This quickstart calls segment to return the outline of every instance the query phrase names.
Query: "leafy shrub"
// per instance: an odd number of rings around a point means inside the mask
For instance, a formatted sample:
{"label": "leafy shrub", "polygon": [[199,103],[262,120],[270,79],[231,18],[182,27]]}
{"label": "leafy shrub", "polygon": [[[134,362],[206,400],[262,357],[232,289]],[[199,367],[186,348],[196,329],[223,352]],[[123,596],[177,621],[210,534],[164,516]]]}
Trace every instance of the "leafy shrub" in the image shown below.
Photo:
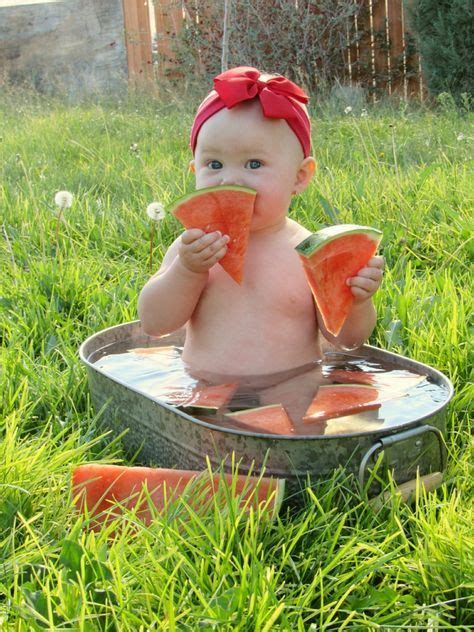
{"label": "leafy shrub", "polygon": [[444,92],[451,93],[459,105],[462,101],[466,102],[467,95],[472,92],[474,81],[473,61],[474,55],[474,5],[464,0],[413,0],[407,4],[410,23],[417,36],[419,50],[421,55],[423,71],[430,91],[434,96]]}
{"label": "leafy shrub", "polygon": [[[292,0],[240,0],[229,4],[230,11],[228,20],[229,38],[228,62],[230,67],[240,65],[252,65],[268,72],[280,73],[296,81],[311,92],[345,77],[345,56],[348,44],[348,22],[360,9],[361,2],[350,0],[300,0],[296,3]],[[221,72],[221,56],[224,2],[212,7],[212,12],[199,15],[187,1],[188,21],[176,47],[179,65],[186,78],[197,74],[211,77]],[[357,35],[351,30],[349,34],[350,44]]]}

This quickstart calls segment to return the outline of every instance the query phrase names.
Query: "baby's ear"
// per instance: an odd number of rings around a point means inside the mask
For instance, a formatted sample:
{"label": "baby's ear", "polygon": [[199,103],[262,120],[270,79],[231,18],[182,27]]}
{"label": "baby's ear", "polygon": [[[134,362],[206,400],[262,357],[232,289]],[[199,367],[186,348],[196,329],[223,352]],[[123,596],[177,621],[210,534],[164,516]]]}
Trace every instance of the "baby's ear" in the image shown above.
{"label": "baby's ear", "polygon": [[304,191],[310,182],[315,172],[316,166],[315,160],[311,155],[303,160],[299,166],[296,177],[294,193],[300,193]]}
{"label": "baby's ear", "polygon": [[193,158],[189,163],[189,170],[193,173],[195,173],[195,162]]}

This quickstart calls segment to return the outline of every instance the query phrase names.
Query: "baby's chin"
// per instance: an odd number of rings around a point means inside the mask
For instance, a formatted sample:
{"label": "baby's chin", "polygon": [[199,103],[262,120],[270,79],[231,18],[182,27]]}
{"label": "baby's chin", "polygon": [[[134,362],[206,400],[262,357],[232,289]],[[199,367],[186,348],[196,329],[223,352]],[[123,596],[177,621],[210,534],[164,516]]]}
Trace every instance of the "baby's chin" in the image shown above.
{"label": "baby's chin", "polygon": [[250,229],[250,233],[265,232],[275,232],[285,226],[287,217],[285,215],[281,217],[271,218],[265,218],[254,215],[251,222]]}

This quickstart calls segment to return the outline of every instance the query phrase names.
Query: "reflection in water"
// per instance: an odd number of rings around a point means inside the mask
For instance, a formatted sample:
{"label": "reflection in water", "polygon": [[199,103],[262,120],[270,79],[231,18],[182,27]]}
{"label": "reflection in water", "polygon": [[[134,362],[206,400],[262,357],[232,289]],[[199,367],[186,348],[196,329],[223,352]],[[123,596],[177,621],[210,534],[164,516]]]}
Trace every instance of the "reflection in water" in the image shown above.
{"label": "reflection in water", "polygon": [[148,396],[176,407],[198,418],[220,427],[283,435],[330,435],[365,432],[401,425],[428,415],[446,399],[446,391],[427,377],[349,353],[326,353],[323,361],[309,364],[281,373],[256,376],[222,375],[210,373],[196,373],[181,360],[181,346],[161,346],[133,348],[133,340],[127,347],[122,344],[107,348],[107,354],[95,360],[96,367],[130,387],[140,391]]}

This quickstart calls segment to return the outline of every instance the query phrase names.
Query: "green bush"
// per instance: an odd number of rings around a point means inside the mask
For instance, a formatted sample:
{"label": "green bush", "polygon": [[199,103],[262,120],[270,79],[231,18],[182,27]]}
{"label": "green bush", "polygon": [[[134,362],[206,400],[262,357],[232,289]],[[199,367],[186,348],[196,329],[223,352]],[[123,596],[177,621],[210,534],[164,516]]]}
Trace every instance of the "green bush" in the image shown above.
{"label": "green bush", "polygon": [[447,91],[453,95],[457,103],[466,102],[473,90],[474,26],[474,5],[466,0],[411,0],[407,2],[410,24],[416,35],[424,73],[430,91],[434,96]]}

